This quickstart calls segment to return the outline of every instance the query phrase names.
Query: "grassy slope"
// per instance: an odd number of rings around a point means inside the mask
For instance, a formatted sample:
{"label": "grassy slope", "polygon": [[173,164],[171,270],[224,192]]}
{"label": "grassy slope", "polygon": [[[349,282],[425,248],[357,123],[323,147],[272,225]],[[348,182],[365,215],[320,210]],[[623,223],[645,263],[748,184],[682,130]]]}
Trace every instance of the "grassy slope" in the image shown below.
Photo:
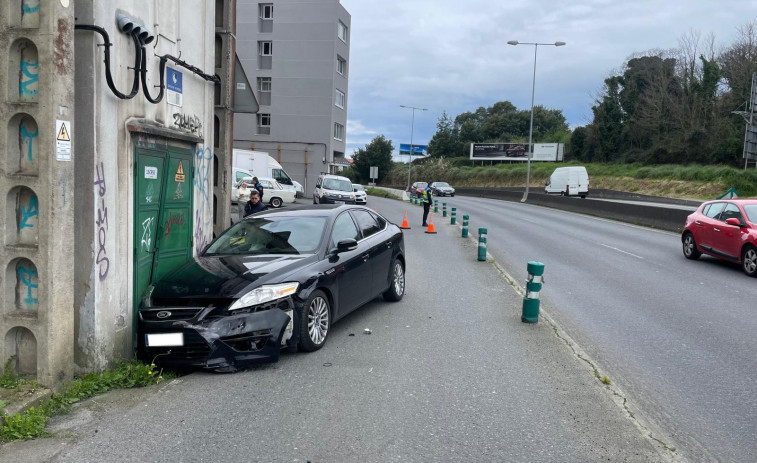
{"label": "grassy slope", "polygon": [[[612,164],[550,163],[534,162],[531,166],[531,186],[542,186],[556,167],[575,165],[585,165],[589,173],[591,188],[603,188],[652,195],[678,198],[711,199],[721,195],[731,187],[735,188],[740,197],[757,197],[757,171],[753,169],[745,170],[722,166],[672,165],[646,166],[638,164]],[[454,186],[485,187],[525,187],[526,164],[500,164],[471,167],[470,161],[456,159],[451,162],[444,160],[434,160],[421,166],[413,166],[412,174],[413,182],[430,179],[449,182]],[[407,171],[405,166],[397,166],[383,183],[388,184],[404,185],[407,180]]]}

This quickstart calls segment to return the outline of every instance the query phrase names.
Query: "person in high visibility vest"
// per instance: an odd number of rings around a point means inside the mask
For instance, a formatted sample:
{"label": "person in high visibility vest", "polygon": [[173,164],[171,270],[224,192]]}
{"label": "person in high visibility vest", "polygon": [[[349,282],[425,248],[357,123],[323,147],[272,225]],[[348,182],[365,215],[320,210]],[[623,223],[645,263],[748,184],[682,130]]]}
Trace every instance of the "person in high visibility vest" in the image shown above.
{"label": "person in high visibility vest", "polygon": [[429,212],[430,206],[433,202],[431,185],[433,181],[428,181],[426,187],[422,193],[421,197],[424,211],[423,216],[423,222],[422,226],[425,227],[427,226],[427,219]]}

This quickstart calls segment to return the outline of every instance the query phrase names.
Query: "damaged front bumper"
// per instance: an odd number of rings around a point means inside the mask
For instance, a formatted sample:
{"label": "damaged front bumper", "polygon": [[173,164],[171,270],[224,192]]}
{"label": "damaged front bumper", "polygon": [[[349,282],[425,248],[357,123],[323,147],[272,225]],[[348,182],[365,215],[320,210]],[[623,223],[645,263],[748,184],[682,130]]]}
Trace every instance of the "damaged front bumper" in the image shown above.
{"label": "damaged front bumper", "polygon": [[294,328],[295,306],[290,297],[264,306],[236,311],[228,315],[213,316],[219,310],[213,307],[192,309],[186,308],[161,308],[141,309],[139,315],[138,357],[161,366],[189,367],[223,371],[233,371],[257,364],[278,361],[281,348],[297,342]]}

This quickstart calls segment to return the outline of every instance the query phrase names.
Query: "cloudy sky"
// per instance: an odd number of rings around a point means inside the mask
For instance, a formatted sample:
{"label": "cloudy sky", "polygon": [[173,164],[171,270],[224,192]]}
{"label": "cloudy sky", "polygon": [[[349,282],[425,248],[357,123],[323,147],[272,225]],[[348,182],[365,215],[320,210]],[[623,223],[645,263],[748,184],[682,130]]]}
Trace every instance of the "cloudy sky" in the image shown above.
{"label": "cloudy sky", "polygon": [[399,105],[429,108],[426,112],[415,111],[413,144],[426,144],[435,131],[435,124],[444,110],[451,116],[507,99],[520,109],[530,109],[534,45],[509,46],[506,41],[552,43],[563,40],[565,47],[539,46],[537,58],[535,104],[562,110],[572,127],[590,123],[593,97],[601,89],[604,78],[621,67],[630,54],[655,49],[677,48],[680,37],[696,31],[704,38],[711,33],[721,47],[731,44],[737,35],[736,28],[757,19],[757,0],[354,0],[340,0],[351,15],[347,143],[347,156],[379,134],[384,134],[398,148],[400,143],[409,143],[412,111]]}

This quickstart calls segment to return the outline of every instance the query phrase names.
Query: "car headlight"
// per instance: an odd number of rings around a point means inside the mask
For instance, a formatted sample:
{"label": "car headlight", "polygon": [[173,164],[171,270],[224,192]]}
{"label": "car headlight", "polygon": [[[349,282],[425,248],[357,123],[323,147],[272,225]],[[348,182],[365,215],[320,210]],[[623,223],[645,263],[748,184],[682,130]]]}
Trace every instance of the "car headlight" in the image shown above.
{"label": "car headlight", "polygon": [[266,285],[256,288],[235,301],[227,310],[232,311],[247,307],[261,304],[286,297],[293,294],[297,291],[299,284],[295,282],[287,283],[272,285]]}

